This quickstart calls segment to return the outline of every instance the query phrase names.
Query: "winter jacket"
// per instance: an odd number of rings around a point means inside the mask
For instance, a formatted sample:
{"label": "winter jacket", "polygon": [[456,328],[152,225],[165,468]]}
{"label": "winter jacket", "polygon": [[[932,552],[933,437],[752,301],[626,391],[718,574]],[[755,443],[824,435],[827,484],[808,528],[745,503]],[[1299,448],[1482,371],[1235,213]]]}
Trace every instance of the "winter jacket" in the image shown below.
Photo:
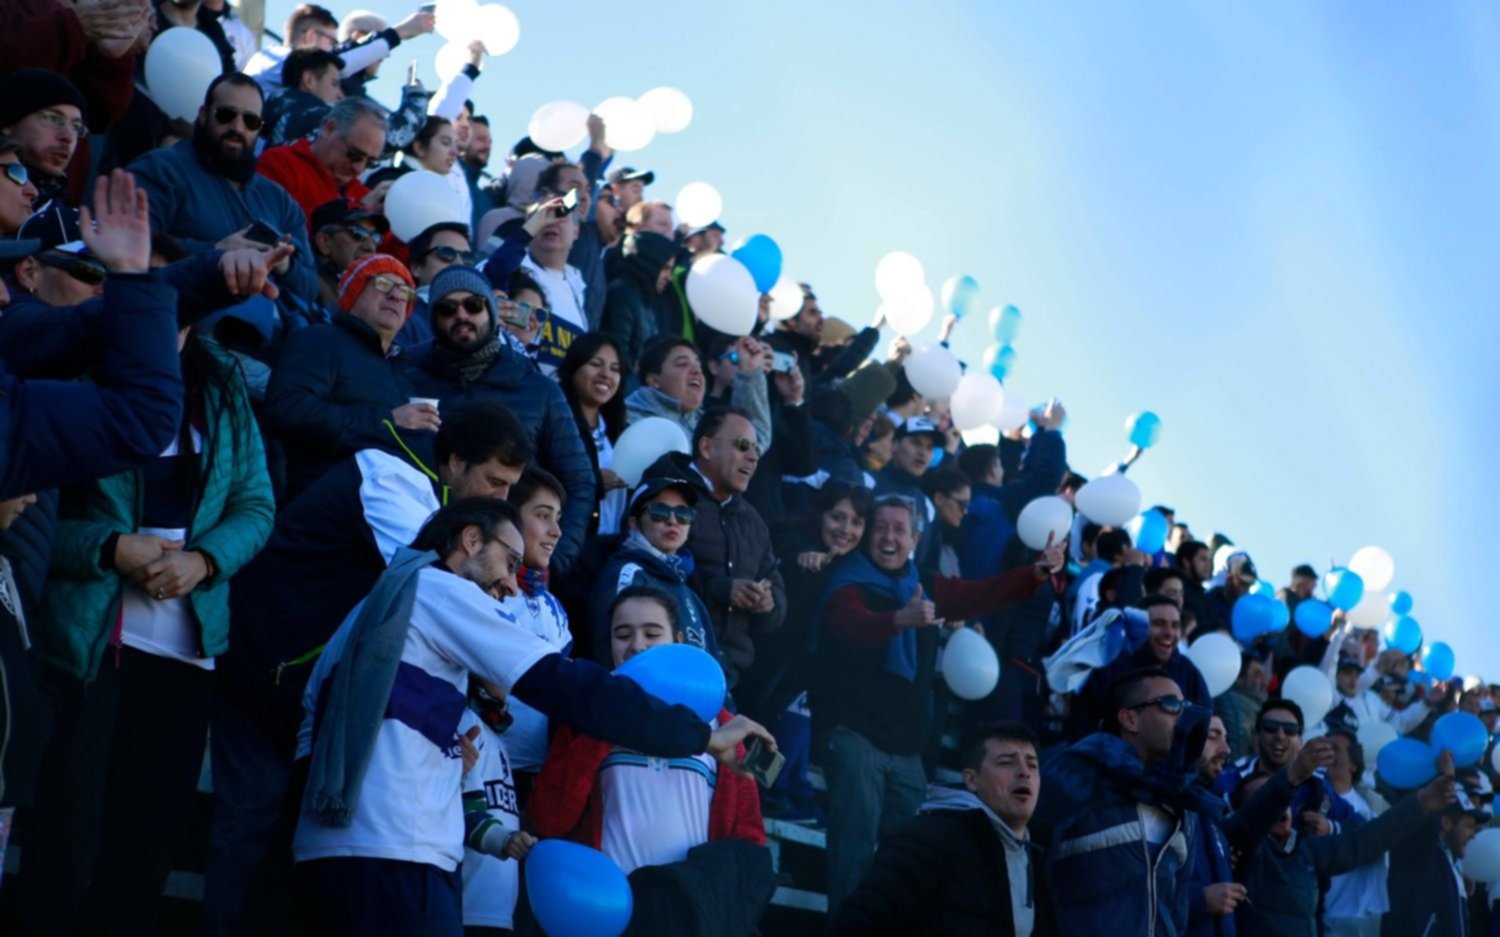
{"label": "winter jacket", "polygon": [[1230,747],[1232,759],[1249,756],[1255,749],[1255,727],[1259,708],[1265,700],[1264,692],[1258,696],[1233,685],[1229,690],[1214,699],[1214,710],[1224,721],[1226,728],[1226,741]]}
{"label": "winter jacket", "polygon": [[[1404,830],[1401,840],[1384,846],[1390,850],[1388,878],[1390,909],[1382,918],[1381,937],[1407,937],[1411,935],[1434,937],[1463,937],[1467,934],[1466,895],[1461,891],[1453,865],[1453,857],[1441,841],[1439,820],[1433,817]],[[1371,827],[1386,821],[1404,808],[1414,807],[1414,798],[1409,797],[1369,823]],[[1379,850],[1375,855],[1365,855],[1347,865],[1351,868],[1374,861]]]}
{"label": "winter jacket", "polygon": [[[704,411],[704,406],[692,412],[684,412],[677,401],[658,389],[642,385],[626,397],[627,423],[633,424],[641,419],[653,416],[665,418],[679,425],[689,440]],[[730,404],[749,413],[763,452],[773,444],[773,433],[765,380],[761,373],[736,373],[730,396]]]}
{"label": "winter jacket", "polygon": [[[563,724],[556,731],[543,766],[525,808],[530,827],[542,838],[567,838],[597,849],[601,844],[604,814],[601,792],[597,784],[599,767],[614,747],[610,743],[581,734]],[[735,838],[764,846],[766,837],[755,780],[740,776],[721,762],[717,767],[717,778],[711,801],[707,841]],[[717,716],[721,724],[732,717],[726,709]],[[737,745],[736,759],[745,758],[745,746]],[[670,809],[670,800],[661,801],[662,809]]]}
{"label": "winter jacket", "polygon": [[636,232],[627,236],[617,278],[608,283],[600,329],[610,334],[619,342],[629,361],[638,361],[645,346],[658,332],[656,305],[658,298],[656,286],[658,275],[675,251],[675,244],[664,236],[651,232]]}
{"label": "winter jacket", "polygon": [[1015,871],[1009,867],[1019,860],[1024,863],[1025,892],[1033,910],[1032,936],[1041,937],[1057,933],[1042,868],[1042,852],[1031,843],[998,828],[998,820],[971,792],[959,791],[947,798],[952,803],[926,804],[919,815],[882,841],[872,864],[857,889],[840,904],[828,931],[837,937],[897,937],[1008,937],[1017,933],[1010,884]]}
{"label": "winter jacket", "polygon": [[1235,918],[1231,915],[1214,915],[1209,913],[1203,898],[1203,890],[1210,885],[1234,881],[1232,859],[1233,851],[1246,852],[1256,849],[1293,800],[1296,792],[1283,769],[1274,775],[1238,810],[1232,813],[1222,799],[1200,784],[1194,786],[1201,833],[1200,846],[1194,853],[1190,891],[1189,934],[1193,937],[1236,937]]}
{"label": "winter jacket", "polygon": [[355,176],[340,188],[328,169],[312,151],[310,141],[304,138],[282,146],[274,146],[262,153],[257,163],[258,173],[285,189],[299,206],[306,217],[302,223],[305,229],[318,206],[342,197],[359,203],[370,190]]}
{"label": "winter jacket", "polygon": [[[746,497],[773,530],[778,530],[788,521],[789,511],[783,495],[783,477],[803,477],[814,474],[821,467],[817,459],[817,440],[809,407],[806,402],[792,407],[770,386],[770,406],[774,444],[762,451],[758,467],[746,492]],[[774,379],[768,374],[765,379],[769,386]]]}
{"label": "winter jacket", "polygon": [[267,131],[261,135],[269,149],[274,149],[306,137],[319,128],[331,105],[315,95],[299,89],[288,88],[266,101],[264,118]]}
{"label": "winter jacket", "polygon": [[788,329],[779,329],[764,337],[776,351],[795,352],[810,396],[815,387],[832,385],[850,375],[862,365],[874,350],[879,338],[879,329],[863,328],[848,344],[841,347],[823,347],[813,340]]}
{"label": "winter jacket", "polygon": [[580,551],[594,505],[597,480],[571,410],[557,383],[538,372],[530,360],[504,346],[487,371],[472,383],[464,383],[448,354],[432,343],[409,350],[401,356],[414,395],[439,398],[440,411],[471,399],[495,400],[506,406],[529,431],[538,465],[554,474],[562,483],[568,496],[561,515],[562,537],[551,560],[551,570],[559,576],[567,572]]}
{"label": "winter jacket", "polygon": [[[231,357],[221,352],[211,352],[233,376],[233,387],[226,395],[211,384],[203,389],[205,426],[192,519],[183,550],[203,552],[212,562],[213,574],[186,596],[199,626],[200,653],[206,658],[221,655],[229,643],[229,581],[265,544],[272,526],[274,508],[263,448],[246,391]],[[141,472],[130,470],[64,493],[54,545],[45,611],[40,624],[41,658],[76,678],[90,682],[97,674],[106,646],[118,631],[125,576],[111,565],[101,563],[101,550],[112,534],[134,534],[141,525]]]}
{"label": "winter jacket", "polygon": [[357,441],[382,434],[381,424],[414,395],[404,368],[381,348],[379,336],[369,325],[349,314],[339,314],[332,323],[299,330],[285,340],[268,388],[264,412],[267,428],[284,442],[287,460],[287,492],[283,502],[292,500],[344,456],[355,451]]}
{"label": "winter jacket", "polygon": [[306,213],[286,190],[258,173],[238,188],[226,178],[214,174],[199,160],[189,139],[169,148],[153,150],[132,163],[128,168],[148,195],[152,229],[169,233],[192,253],[211,251],[217,242],[259,220],[289,237],[297,249],[291,258],[288,274],[274,278],[283,291],[312,302],[318,293],[314,258],[309,245]]}
{"label": "winter jacket", "polygon": [[1175,650],[1165,666],[1157,661],[1149,644],[1143,644],[1133,652],[1120,656],[1102,668],[1094,671],[1074,701],[1069,721],[1072,728],[1068,735],[1075,739],[1099,730],[1099,721],[1104,718],[1105,697],[1110,684],[1116,677],[1133,670],[1163,666],[1177,684],[1186,700],[1208,708],[1212,708],[1212,701],[1201,673],[1193,662],[1185,654]]}
{"label": "winter jacket", "polygon": [[595,578],[589,604],[589,628],[591,646],[595,660],[608,666],[611,662],[610,625],[609,608],[615,597],[626,588],[638,585],[647,585],[666,591],[676,599],[679,619],[684,631],[686,643],[703,648],[723,662],[707,605],[687,582],[692,568],[690,554],[668,557],[655,549],[638,534],[631,534],[604,564]]}
{"label": "winter jacket", "polygon": [[[743,496],[732,496],[722,503],[716,500],[707,482],[685,453],[668,453],[647,469],[645,476],[687,479],[698,488],[697,515],[685,544],[695,560],[690,582],[695,592],[704,599],[712,619],[729,686],[732,690],[741,674],[754,663],[756,637],[780,627],[787,613],[785,588],[766,524]],[[733,579],[770,580],[775,604],[770,612],[750,612],[730,606]]]}
{"label": "winter jacket", "polygon": [[[1236,926],[1239,937],[1313,937],[1320,934],[1317,917],[1321,881],[1379,860],[1383,853],[1394,850],[1391,874],[1394,882],[1401,843],[1424,827],[1427,816],[1414,796],[1406,798],[1385,814],[1358,828],[1322,836],[1302,836],[1294,832],[1285,844],[1269,837],[1243,856],[1239,876],[1252,899],[1236,908]],[[1453,870],[1445,862],[1403,879],[1392,890],[1392,912],[1388,915],[1382,932],[1406,935],[1462,935],[1462,928],[1424,931],[1427,921],[1415,917],[1405,920],[1409,927],[1387,931],[1396,915],[1396,891],[1408,892],[1419,900],[1437,893],[1423,891],[1418,882],[1441,885],[1436,876],[1445,875],[1447,888],[1454,896],[1455,908],[1460,910]]]}
{"label": "winter jacket", "polygon": [[1001,558],[1014,533],[1016,521],[1022,509],[1034,499],[1055,492],[1066,468],[1066,445],[1060,432],[1042,429],[1031,438],[1021,470],[1003,485],[983,493],[977,489],[962,525],[964,536],[961,559],[964,576],[975,578],[993,574],[1003,567]]}

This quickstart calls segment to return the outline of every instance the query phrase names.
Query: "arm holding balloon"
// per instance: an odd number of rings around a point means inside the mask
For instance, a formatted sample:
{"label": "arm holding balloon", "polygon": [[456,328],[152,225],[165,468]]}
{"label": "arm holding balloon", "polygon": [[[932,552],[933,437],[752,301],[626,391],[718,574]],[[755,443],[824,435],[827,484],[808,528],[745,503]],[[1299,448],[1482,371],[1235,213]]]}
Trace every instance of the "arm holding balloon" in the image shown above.
{"label": "arm holding balloon", "polygon": [[428,115],[445,118],[452,121],[460,115],[465,100],[472,97],[474,86],[480,72],[484,54],[484,44],[476,39],[468,45],[470,60],[459,72],[443,82],[428,103]]}

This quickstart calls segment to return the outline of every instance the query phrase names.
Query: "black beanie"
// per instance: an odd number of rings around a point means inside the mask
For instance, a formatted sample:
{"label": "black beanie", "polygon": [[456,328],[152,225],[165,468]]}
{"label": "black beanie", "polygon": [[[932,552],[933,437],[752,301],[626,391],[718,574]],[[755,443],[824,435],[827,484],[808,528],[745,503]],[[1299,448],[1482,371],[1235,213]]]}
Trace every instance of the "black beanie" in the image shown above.
{"label": "black beanie", "polygon": [[0,79],[0,128],[9,127],[30,114],[60,104],[69,104],[76,107],[86,116],[86,102],[81,92],[65,77],[52,71],[39,68],[24,68]]}

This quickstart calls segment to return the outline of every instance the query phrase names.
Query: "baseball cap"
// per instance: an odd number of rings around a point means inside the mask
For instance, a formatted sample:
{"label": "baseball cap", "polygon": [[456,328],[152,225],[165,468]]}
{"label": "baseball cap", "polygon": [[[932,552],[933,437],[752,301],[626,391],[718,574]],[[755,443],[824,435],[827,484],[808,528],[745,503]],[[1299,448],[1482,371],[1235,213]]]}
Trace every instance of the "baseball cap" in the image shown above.
{"label": "baseball cap", "polygon": [[87,246],[83,243],[78,211],[53,199],[31,215],[21,226],[17,234],[17,240],[36,239],[39,243],[38,250],[84,255],[89,253]]}
{"label": "baseball cap", "polygon": [[695,505],[698,499],[698,491],[692,483],[684,479],[661,476],[644,479],[632,494],[629,503],[629,514],[633,516],[638,506],[646,503],[664,491],[675,490],[682,494],[688,505]]}
{"label": "baseball cap", "polygon": [[897,427],[895,433],[895,439],[900,439],[908,436],[924,434],[932,436],[937,444],[942,444],[944,440],[944,435],[935,422],[925,416],[915,415],[908,418]]}
{"label": "baseball cap", "polygon": [[1341,703],[1331,709],[1324,719],[1324,725],[1329,735],[1341,735],[1352,740],[1357,740],[1360,725],[1358,717],[1346,703]]}
{"label": "baseball cap", "polygon": [[1227,562],[1227,572],[1229,576],[1236,578],[1244,585],[1253,585],[1259,581],[1258,573],[1253,562],[1247,553],[1241,551],[1231,554]]}
{"label": "baseball cap", "polygon": [[326,227],[336,225],[350,225],[362,222],[369,222],[382,236],[390,230],[389,222],[383,215],[369,211],[357,202],[344,198],[338,198],[320,205],[312,214],[310,228],[315,233]]}
{"label": "baseball cap", "polygon": [[26,239],[9,238],[0,240],[0,262],[16,261],[32,255],[41,250],[40,240],[36,239]]}
{"label": "baseball cap", "polygon": [[841,319],[834,317],[824,317],[823,326],[820,336],[820,344],[825,345],[837,344],[851,338],[856,334],[856,330],[848,323]]}
{"label": "baseball cap", "polygon": [[713,221],[707,224],[688,229],[683,235],[683,240],[696,236],[710,230],[717,230],[721,233],[726,232],[724,226],[717,221]]}
{"label": "baseball cap", "polygon": [[1338,660],[1336,671],[1342,671],[1346,669],[1363,670],[1363,665],[1358,658],[1347,656],[1341,656]]}
{"label": "baseball cap", "polygon": [[1497,707],[1493,700],[1486,697],[1479,700],[1478,706],[1481,714],[1495,712]]}
{"label": "baseball cap", "polygon": [[639,180],[645,185],[651,185],[654,181],[654,172],[647,170],[637,170],[632,167],[619,167],[609,172],[606,176],[606,184],[615,185],[625,182]]}

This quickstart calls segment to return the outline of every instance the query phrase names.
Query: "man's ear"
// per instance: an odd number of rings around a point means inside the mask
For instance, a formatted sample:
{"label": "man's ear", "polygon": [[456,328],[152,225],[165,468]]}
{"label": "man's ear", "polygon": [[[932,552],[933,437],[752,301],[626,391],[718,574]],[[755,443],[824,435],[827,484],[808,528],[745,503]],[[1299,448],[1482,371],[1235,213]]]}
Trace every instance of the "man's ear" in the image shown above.
{"label": "man's ear", "polygon": [[17,283],[28,292],[35,293],[39,284],[41,264],[35,257],[25,257],[15,266],[15,278]]}
{"label": "man's ear", "polygon": [[461,534],[461,543],[466,553],[471,556],[475,555],[482,549],[484,540],[481,528],[477,525],[469,525],[464,528]]}
{"label": "man's ear", "polygon": [[659,389],[661,383],[659,374],[655,373],[644,376],[643,382],[646,386]]}
{"label": "man's ear", "polygon": [[320,230],[313,234],[313,245],[318,253],[326,256],[329,254],[332,235]]}
{"label": "man's ear", "polygon": [[978,784],[978,773],[972,768],[965,767],[962,772],[962,780],[965,788],[971,792],[977,792]]}

